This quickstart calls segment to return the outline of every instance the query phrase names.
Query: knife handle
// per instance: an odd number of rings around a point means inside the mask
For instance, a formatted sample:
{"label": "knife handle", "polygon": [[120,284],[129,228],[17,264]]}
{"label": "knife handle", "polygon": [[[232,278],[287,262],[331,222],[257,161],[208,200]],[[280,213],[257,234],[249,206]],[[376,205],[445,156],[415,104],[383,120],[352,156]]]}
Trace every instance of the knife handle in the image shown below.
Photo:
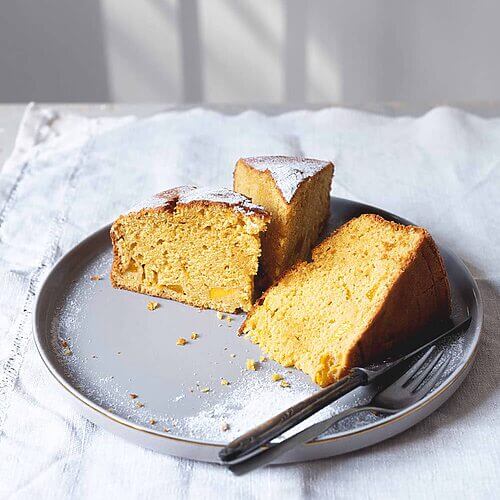
{"label": "knife handle", "polygon": [[309,417],[323,408],[356,388],[366,384],[368,379],[367,374],[354,367],[347,375],[331,386],[321,390],[275,416],[232,441],[218,453],[222,462],[226,463],[236,460],[266,444],[286,431]]}

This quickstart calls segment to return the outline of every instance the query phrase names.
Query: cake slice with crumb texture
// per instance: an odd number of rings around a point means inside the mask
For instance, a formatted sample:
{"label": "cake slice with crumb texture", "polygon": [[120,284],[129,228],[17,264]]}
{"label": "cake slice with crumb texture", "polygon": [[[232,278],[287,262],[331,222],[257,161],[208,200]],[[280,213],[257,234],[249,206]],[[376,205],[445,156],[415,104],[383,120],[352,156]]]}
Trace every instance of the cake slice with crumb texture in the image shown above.
{"label": "cake slice with crumb texture", "polygon": [[263,156],[239,159],[234,171],[234,190],[247,196],[255,203],[263,206],[271,216],[269,227],[263,237],[262,265],[259,274],[259,284],[262,289],[266,288],[295,263],[309,258],[312,247],[316,244],[319,236],[330,215],[330,191],[334,167],[331,162],[316,159],[280,156]]}
{"label": "cake slice with crumb texture", "polygon": [[388,221],[376,215],[366,214],[347,222],[312,251],[312,261],[299,263],[287,273],[258,300],[241,327],[240,333],[247,333],[252,341],[259,344],[263,351],[276,361],[286,366],[294,366],[304,371],[320,386],[326,386],[344,376],[351,367],[363,365],[382,356],[423,329],[430,322],[447,318],[450,313],[450,291],[444,265],[436,246],[428,232],[421,227],[405,226]]}
{"label": "cake slice with crumb texture", "polygon": [[184,186],[159,193],[130,212],[119,217],[112,225],[111,232],[114,256],[111,274],[111,282],[114,287],[179,301],[202,308],[209,308],[225,312],[248,311],[255,298],[254,282],[258,269],[261,252],[261,235],[266,229],[269,219],[267,212],[242,195],[226,189],[197,188],[190,186]]}

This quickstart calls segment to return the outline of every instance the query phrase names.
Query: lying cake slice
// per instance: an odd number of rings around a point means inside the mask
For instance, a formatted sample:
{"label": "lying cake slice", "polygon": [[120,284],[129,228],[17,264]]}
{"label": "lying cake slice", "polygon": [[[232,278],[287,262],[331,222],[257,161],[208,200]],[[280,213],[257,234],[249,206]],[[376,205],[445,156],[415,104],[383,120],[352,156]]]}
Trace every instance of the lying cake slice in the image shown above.
{"label": "lying cake slice", "polygon": [[195,306],[233,313],[236,309],[249,310],[254,300],[254,279],[257,273],[261,248],[261,234],[266,228],[269,216],[262,208],[250,202],[246,197],[226,189],[211,189],[186,186],[173,189],[157,194],[140,208],[118,218],[111,227],[114,256],[111,274],[111,282],[114,287],[184,302]]}
{"label": "lying cake slice", "polygon": [[379,357],[420,330],[431,321],[448,318],[450,311],[450,293],[443,262],[429,233],[423,228],[401,225],[387,221],[376,215],[363,215],[346,223],[312,251],[312,262],[299,263],[286,274],[258,300],[240,329],[240,333],[246,333],[273,359],[286,366],[295,366],[308,374],[319,386],[326,386],[346,374],[349,368],[363,365]]}
{"label": "lying cake slice", "polygon": [[331,162],[312,159],[280,156],[243,158],[237,162],[234,173],[234,190],[247,196],[255,203],[263,206],[271,214],[271,221],[263,239],[263,248],[261,270],[259,274],[259,286],[266,288],[287,269],[297,262],[308,258],[312,247],[317,243],[318,237],[329,216],[330,191],[334,167]]}

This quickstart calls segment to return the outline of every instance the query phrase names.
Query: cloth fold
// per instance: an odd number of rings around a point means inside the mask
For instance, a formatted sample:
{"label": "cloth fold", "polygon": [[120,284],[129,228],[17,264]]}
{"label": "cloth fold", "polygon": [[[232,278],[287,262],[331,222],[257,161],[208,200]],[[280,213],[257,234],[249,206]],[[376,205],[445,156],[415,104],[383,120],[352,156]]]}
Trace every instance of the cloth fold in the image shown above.
{"label": "cloth fold", "polygon": [[[272,117],[251,110],[233,117],[201,109],[165,113],[139,120],[133,117],[89,119],[29,105],[21,123],[15,149],[0,173],[0,314],[0,497],[29,498],[171,498],[418,498],[492,498],[500,488],[498,383],[500,379],[498,364],[500,315],[500,119],[482,119],[453,108],[436,108],[420,118],[392,118],[344,109],[294,112]],[[104,431],[80,416],[61,395],[37,355],[31,332],[31,319],[37,288],[57,259],[79,241],[145,196],[176,185],[187,184],[231,186],[233,166],[239,157],[262,154],[300,155],[332,160],[336,165],[333,194],[382,207],[427,227],[438,241],[449,246],[462,257],[477,280],[485,305],[485,325],[477,359],[465,383],[447,403],[418,425],[399,436],[368,449],[316,462],[267,468],[237,479],[222,467],[164,456],[138,447]]]}

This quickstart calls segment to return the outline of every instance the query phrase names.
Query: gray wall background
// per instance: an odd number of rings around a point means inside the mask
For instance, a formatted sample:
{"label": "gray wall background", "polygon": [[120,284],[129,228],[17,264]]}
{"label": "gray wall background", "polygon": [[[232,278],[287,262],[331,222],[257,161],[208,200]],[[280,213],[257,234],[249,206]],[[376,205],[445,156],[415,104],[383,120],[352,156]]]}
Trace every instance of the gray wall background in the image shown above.
{"label": "gray wall background", "polygon": [[97,101],[126,102],[286,103],[362,103],[382,101],[447,102],[500,100],[500,2],[491,0],[419,0],[128,0],[0,0],[0,101],[92,102]]}

